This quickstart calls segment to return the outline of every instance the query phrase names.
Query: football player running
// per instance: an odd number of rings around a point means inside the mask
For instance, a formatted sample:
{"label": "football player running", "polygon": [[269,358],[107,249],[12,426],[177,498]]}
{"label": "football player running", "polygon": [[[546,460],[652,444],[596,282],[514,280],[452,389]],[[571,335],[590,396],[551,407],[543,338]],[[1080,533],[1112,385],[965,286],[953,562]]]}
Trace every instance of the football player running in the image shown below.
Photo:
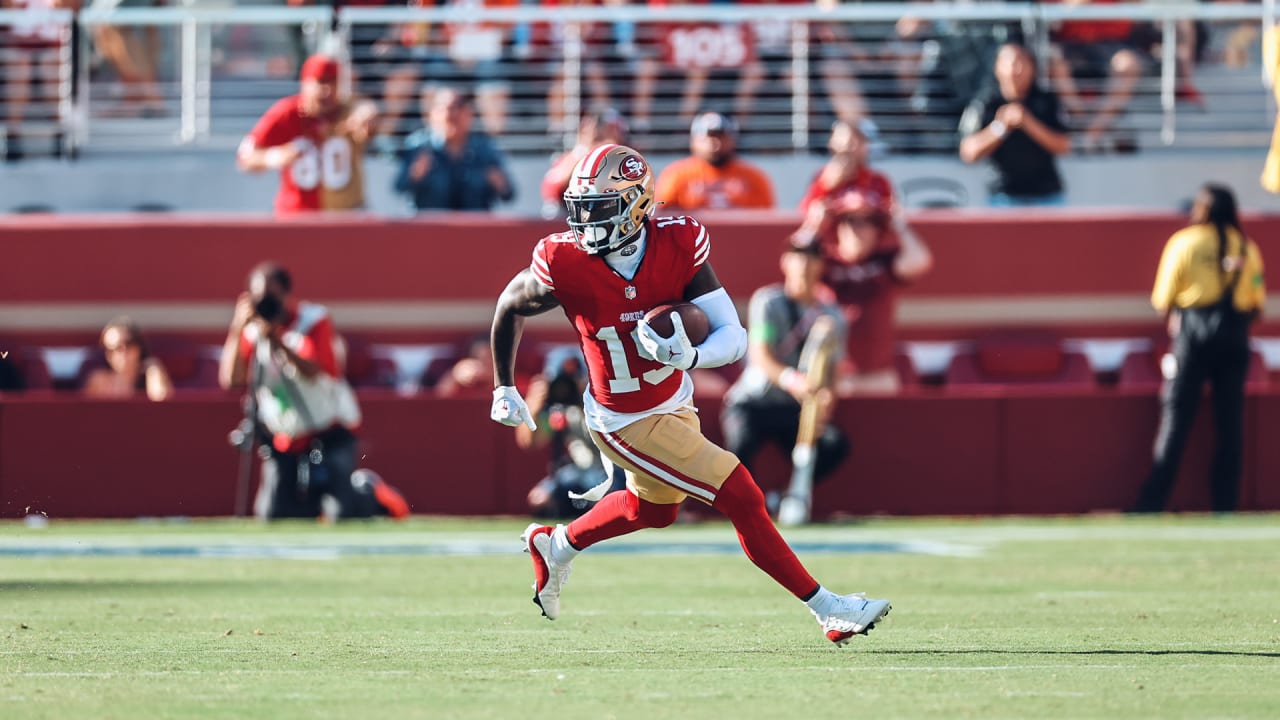
{"label": "football player running", "polygon": [[[525,318],[560,307],[577,332],[590,373],[583,404],[591,437],[606,458],[626,471],[627,489],[605,495],[592,509],[566,527],[531,524],[522,537],[534,565],[534,601],[551,621],[560,615],[560,595],[577,553],[602,541],[643,529],[669,526],[676,520],[679,503],[689,495],[723,512],[733,523],[744,551],[757,566],[808,606],[829,640],[842,647],[855,634],[865,634],[891,610],[889,601],[833,593],[814,580],[775,528],[767,512],[762,492],[737,457],[704,438],[692,400],[693,386],[687,370],[730,364],[743,356],[748,342],[734,305],[709,263],[710,244],[708,230],[691,217],[655,217],[654,173],[639,152],[621,145],[600,145],[576,165],[565,198],[570,231],[544,237],[534,248],[531,265],[517,273],[499,297],[491,333],[495,386],[491,418],[507,426],[535,423],[514,384],[515,357]],[[711,331],[696,347],[689,341],[678,315],[672,315],[674,333],[664,338],[642,320],[647,308],[678,299],[694,303],[707,314]]]}

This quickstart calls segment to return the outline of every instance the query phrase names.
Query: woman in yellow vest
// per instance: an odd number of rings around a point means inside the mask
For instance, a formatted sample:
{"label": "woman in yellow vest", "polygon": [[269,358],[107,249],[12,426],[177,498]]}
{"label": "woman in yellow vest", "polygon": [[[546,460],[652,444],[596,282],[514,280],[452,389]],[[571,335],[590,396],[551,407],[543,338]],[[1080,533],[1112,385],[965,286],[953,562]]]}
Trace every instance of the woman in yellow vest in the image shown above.
{"label": "woman in yellow vest", "polygon": [[1161,366],[1165,379],[1161,394],[1162,412],[1154,450],[1154,464],[1133,510],[1140,512],[1161,512],[1174,481],[1205,381],[1211,384],[1216,443],[1211,472],[1212,509],[1218,513],[1236,510],[1241,473],[1243,442],[1244,385],[1250,357],[1249,326],[1262,310],[1265,300],[1262,259],[1258,246],[1245,235],[1239,223],[1236,200],[1230,188],[1208,183],[1198,193],[1191,212],[1191,225],[1173,234],[1163,250],[1152,295],[1152,305],[1166,316],[1172,345]]}

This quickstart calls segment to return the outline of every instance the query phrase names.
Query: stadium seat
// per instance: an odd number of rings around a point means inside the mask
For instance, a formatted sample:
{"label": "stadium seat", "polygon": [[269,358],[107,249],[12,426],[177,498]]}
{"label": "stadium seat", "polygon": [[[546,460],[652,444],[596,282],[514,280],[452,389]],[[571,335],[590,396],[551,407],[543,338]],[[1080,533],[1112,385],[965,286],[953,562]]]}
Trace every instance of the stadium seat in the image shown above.
{"label": "stadium seat", "polygon": [[946,374],[946,385],[953,386],[991,385],[1048,386],[1092,388],[1096,383],[1088,359],[1082,352],[1066,350],[1059,339],[1050,335],[1028,334],[990,336],[977,340],[971,350],[957,353],[952,359]]}
{"label": "stadium seat", "polygon": [[[944,382],[952,361],[956,354],[973,349],[971,343],[957,340],[945,341],[907,341],[900,344],[898,367],[905,386],[909,376],[913,378],[916,384],[940,384]],[[906,361],[906,367],[901,363],[904,357]]]}
{"label": "stadium seat", "polygon": [[910,356],[904,349],[900,348],[895,354],[894,359],[895,368],[898,374],[901,385],[904,388],[919,387],[922,383],[921,378],[917,372]]}
{"label": "stadium seat", "polygon": [[195,346],[194,355],[194,368],[191,376],[186,387],[202,389],[213,389],[219,387],[218,377],[222,345],[207,343],[200,343]]}
{"label": "stadium seat", "polygon": [[[175,388],[194,387],[200,367],[199,353],[202,351],[200,346],[184,338],[178,337],[152,338],[149,343],[152,354],[163,364]],[[214,378],[216,383],[216,372]]]}
{"label": "stadium seat", "polygon": [[94,368],[106,365],[100,351],[94,346],[46,346],[28,349],[28,353],[40,359],[40,363],[32,363],[31,368],[33,375],[27,379],[30,388],[47,387],[60,390],[75,390],[81,388],[88,372]]}
{"label": "stadium seat", "polygon": [[427,380],[429,372],[438,372],[436,379],[460,357],[458,345],[450,343],[426,343],[422,344],[379,344],[370,346],[369,355],[374,365],[379,386],[393,387],[403,393],[411,394],[431,385]]}
{"label": "stadium seat", "polygon": [[1139,337],[1135,338],[1071,338],[1063,341],[1063,347],[1068,351],[1081,353],[1085,355],[1096,378],[1101,382],[1112,384],[1116,383],[1126,357],[1132,352],[1150,350],[1153,342],[1150,338]]}
{"label": "stadium seat", "polygon": [[1269,381],[1280,381],[1280,338],[1274,337],[1254,337],[1251,342],[1252,347],[1262,360],[1263,368]]}

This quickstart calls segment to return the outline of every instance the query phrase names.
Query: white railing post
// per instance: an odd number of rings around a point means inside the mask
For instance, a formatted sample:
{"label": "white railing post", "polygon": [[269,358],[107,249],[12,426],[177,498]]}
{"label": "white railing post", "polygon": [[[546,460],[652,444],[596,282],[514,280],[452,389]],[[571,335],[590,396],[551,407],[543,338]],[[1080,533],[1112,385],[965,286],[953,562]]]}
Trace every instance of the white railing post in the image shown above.
{"label": "white railing post", "polygon": [[[1263,87],[1267,90],[1266,97],[1266,122],[1273,122],[1278,110],[1276,98],[1271,86],[1275,82],[1280,81],[1280,78],[1272,77],[1273,68],[1267,67],[1265,61],[1268,54],[1264,52],[1262,55],[1264,60],[1261,71]],[[1260,35],[1262,41],[1267,42],[1267,34],[1276,24],[1276,13],[1275,0],[1263,0],[1263,10],[1261,22]]]}
{"label": "white railing post", "polygon": [[79,65],[75,70],[76,76],[75,91],[76,95],[73,121],[77,147],[86,146],[90,137],[91,115],[89,63],[85,59],[90,57],[93,49],[89,39],[92,33],[90,26],[80,25],[71,35],[77,43],[77,55],[80,60]]}
{"label": "white railing post", "polygon": [[1176,133],[1177,47],[1177,21],[1172,18],[1165,18],[1162,23],[1161,71],[1160,84],[1160,102],[1162,110],[1161,137],[1162,144],[1169,145],[1173,144]]}
{"label": "white railing post", "polygon": [[199,140],[209,140],[211,133],[212,105],[212,60],[213,54],[212,29],[209,24],[201,23],[196,30],[198,55],[196,65],[198,69],[195,90],[196,135]]}
{"label": "white railing post", "polygon": [[807,152],[809,140],[810,85],[809,80],[809,40],[808,23],[804,21],[793,21],[791,25],[792,69],[793,86],[791,102],[792,126],[791,138],[793,150],[798,153]]}
{"label": "white railing post", "polygon": [[73,95],[74,77],[72,41],[75,35],[73,20],[59,27],[62,40],[58,51],[57,106],[57,124],[60,134],[60,152],[74,152],[76,148]]}
{"label": "white railing post", "polygon": [[[352,24],[347,16],[343,15],[339,17],[338,21],[334,30],[334,39],[339,48],[338,56],[344,67],[350,67],[354,65],[353,55],[351,49],[352,45],[353,29]],[[340,74],[339,90],[340,96],[349,98],[355,96],[355,90],[352,72],[347,71]]]}
{"label": "white railing post", "polygon": [[564,123],[562,135],[562,142],[565,148],[572,148],[576,142],[578,121],[582,111],[582,84],[581,80],[583,47],[582,23],[572,22],[566,24],[564,43],[565,52],[564,59],[563,113]]}

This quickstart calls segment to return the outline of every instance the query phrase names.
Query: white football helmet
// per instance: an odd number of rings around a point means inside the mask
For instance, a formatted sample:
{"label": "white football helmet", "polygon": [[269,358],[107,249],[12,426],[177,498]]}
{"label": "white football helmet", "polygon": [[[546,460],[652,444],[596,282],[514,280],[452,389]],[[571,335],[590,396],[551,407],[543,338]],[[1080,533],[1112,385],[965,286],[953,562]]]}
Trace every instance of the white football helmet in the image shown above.
{"label": "white football helmet", "polygon": [[623,245],[639,232],[646,218],[652,215],[656,208],[653,173],[646,160],[636,150],[622,145],[609,144],[597,147],[586,155],[575,167],[568,187],[563,196],[568,213],[568,223],[580,248],[590,254],[603,254]]}

